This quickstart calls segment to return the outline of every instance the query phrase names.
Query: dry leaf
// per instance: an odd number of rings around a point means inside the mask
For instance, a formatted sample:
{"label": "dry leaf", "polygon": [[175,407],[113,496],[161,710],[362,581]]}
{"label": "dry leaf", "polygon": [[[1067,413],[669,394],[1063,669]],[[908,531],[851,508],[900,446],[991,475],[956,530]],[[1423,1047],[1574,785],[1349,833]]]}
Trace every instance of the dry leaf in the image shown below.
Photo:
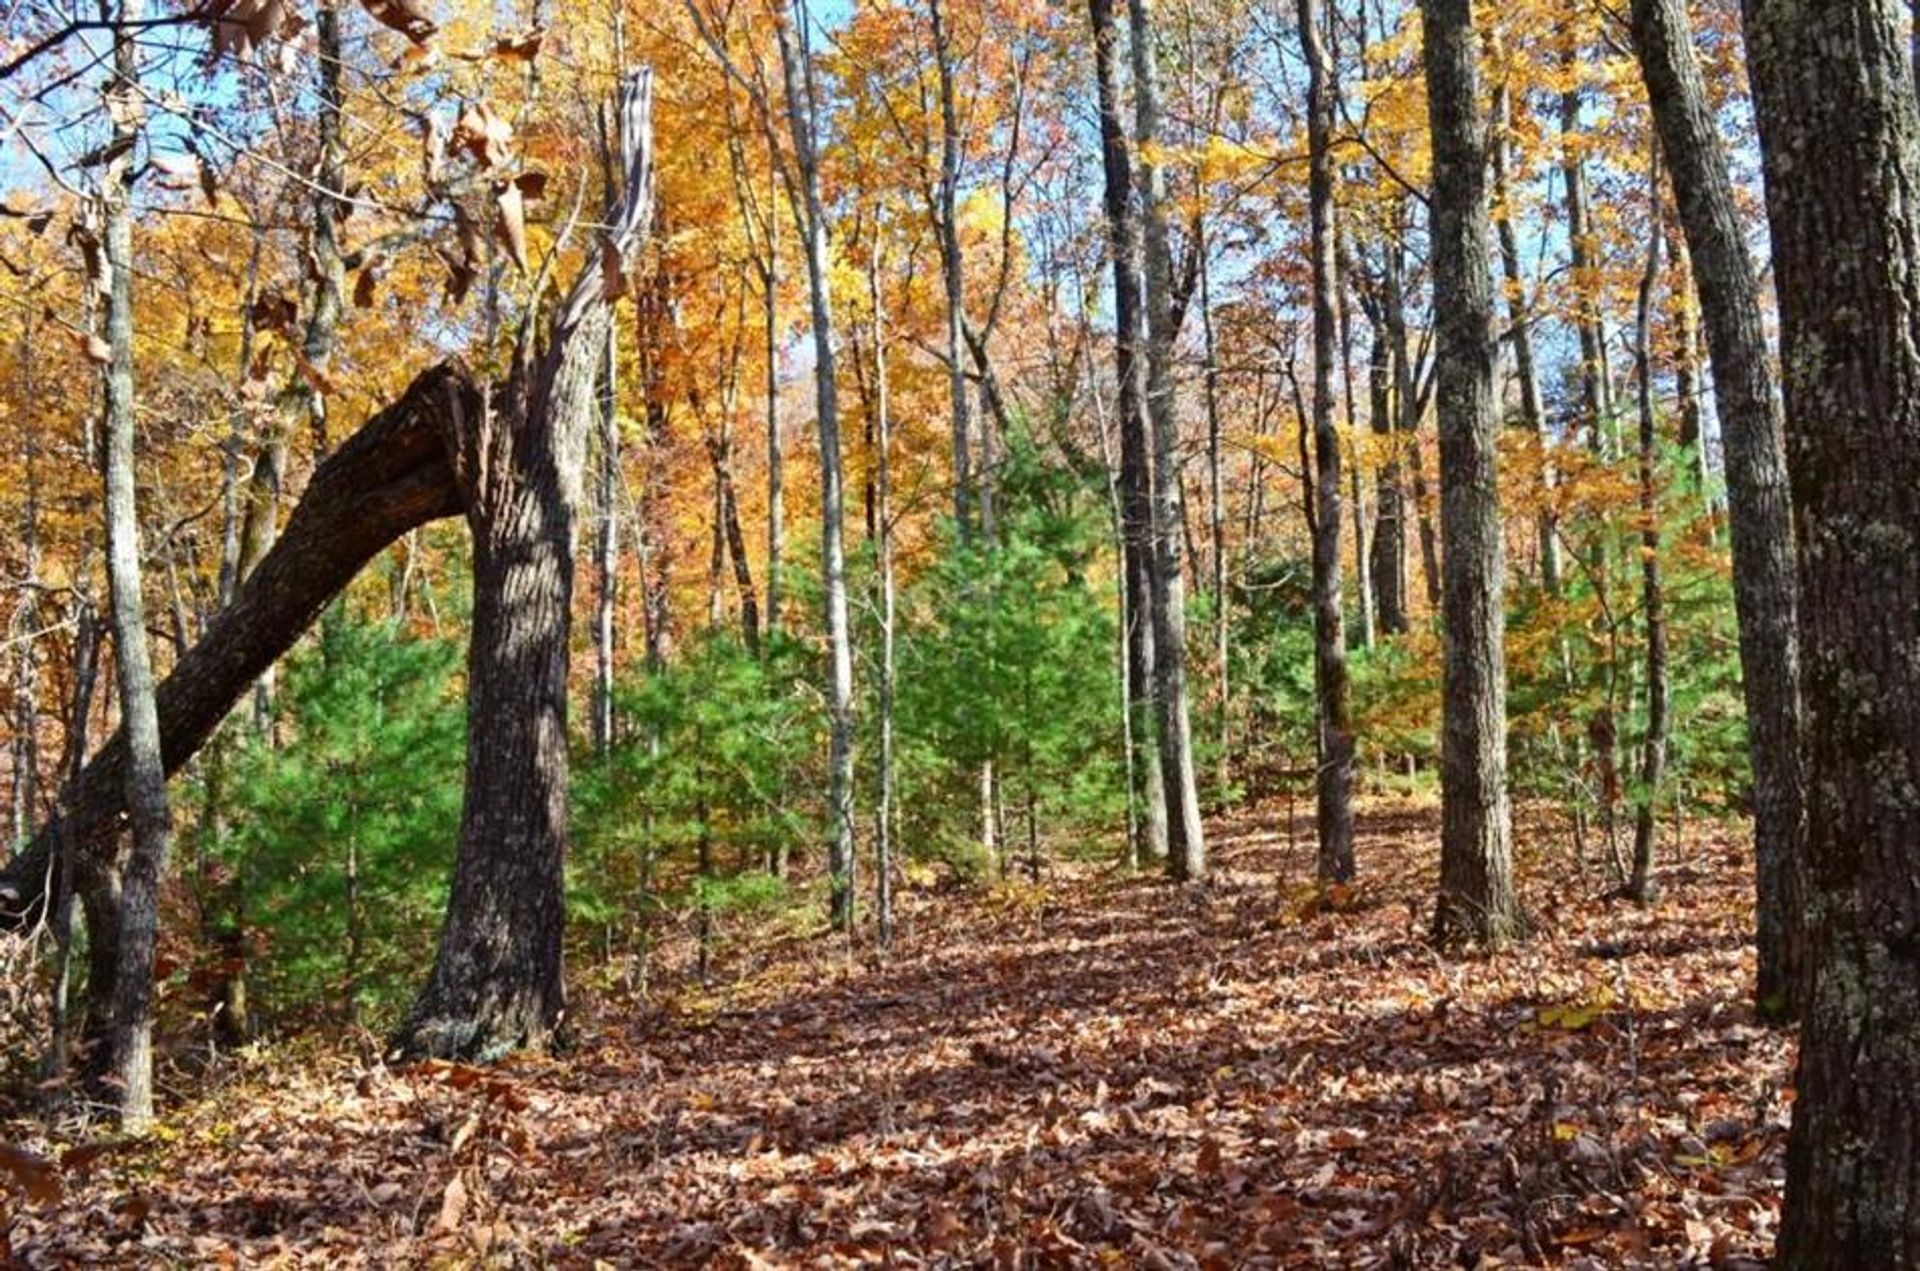
{"label": "dry leaf", "polygon": [[458,117],[452,137],[453,144],[471,154],[482,169],[493,169],[504,165],[510,157],[513,134],[512,124],[484,102],[473,102]]}
{"label": "dry leaf", "polygon": [[499,232],[516,267],[524,274],[529,268],[526,246],[524,202],[520,187],[513,181],[499,183],[494,189]]}
{"label": "dry leaf", "polygon": [[458,1229],[464,1218],[468,1203],[467,1189],[460,1172],[455,1172],[445,1189],[436,1225],[442,1231],[452,1231]]}
{"label": "dry leaf", "polygon": [[57,1166],[54,1162],[27,1149],[0,1144],[0,1172],[8,1176],[34,1201],[46,1203],[56,1201],[61,1198],[62,1188]]}
{"label": "dry leaf", "polygon": [[392,29],[400,31],[417,44],[423,44],[435,34],[437,26],[415,0],[362,0],[363,7],[375,20]]}
{"label": "dry leaf", "polygon": [[537,26],[515,37],[504,38],[496,42],[491,51],[493,57],[513,62],[530,62],[536,58],[540,51],[547,33],[545,26]]}

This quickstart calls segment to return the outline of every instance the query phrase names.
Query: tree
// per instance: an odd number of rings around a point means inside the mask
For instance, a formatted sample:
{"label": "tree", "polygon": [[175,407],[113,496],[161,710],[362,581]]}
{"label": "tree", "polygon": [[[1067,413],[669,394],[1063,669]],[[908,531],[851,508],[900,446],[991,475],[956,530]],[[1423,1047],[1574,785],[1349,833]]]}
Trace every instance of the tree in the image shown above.
{"label": "tree", "polygon": [[141,1133],[153,1120],[152,1035],[160,886],[171,847],[172,829],[142,591],[141,547],[135,484],[133,240],[132,188],[135,172],[132,152],[140,136],[139,65],[136,32],[145,12],[140,0],[120,0],[113,38],[113,75],[107,92],[113,124],[109,151],[115,154],[102,176],[101,199],[106,277],[104,407],[106,535],[117,683],[127,749],[123,788],[134,840],[121,883],[117,960],[112,985],[111,1071],[118,1084],[118,1102],[123,1128]]}
{"label": "tree", "polygon": [[1920,175],[1920,123],[1903,18],[1890,0],[1856,4],[1822,0],[1747,0],[1744,13],[1781,315],[1783,383],[1796,546],[1808,768],[1806,849],[1811,980],[1803,1014],[1779,1263],[1791,1267],[1920,1266],[1920,1120],[1910,1094],[1920,1082],[1920,962],[1913,956],[1920,917],[1920,498],[1920,346],[1912,336],[1920,304],[1920,247],[1909,204]]}
{"label": "tree", "polygon": [[568,780],[567,702],[574,573],[573,549],[588,430],[617,280],[652,215],[651,73],[626,73],[618,103],[623,177],[619,203],[607,210],[602,256],[584,263],[537,352],[529,319],[505,385],[486,393],[479,416],[455,415],[452,458],[474,544],[474,611],[468,658],[468,741],[465,800],[450,900],[434,966],[397,1039],[403,1052],[441,1056],[489,1056],[550,1041],[564,1011],[562,959]]}
{"label": "tree", "polygon": [[1763,1015],[1778,1020],[1793,1018],[1803,967],[1800,881],[1806,793],[1801,754],[1801,708],[1792,525],[1781,409],[1775,390],[1762,315],[1760,289],[1733,194],[1726,151],[1710,110],[1686,12],[1679,0],[1635,0],[1631,28],[1690,254],[1708,343],[1717,412],[1723,438],[1748,750],[1752,771],[1756,870],[1758,969],[1754,1000]]}
{"label": "tree", "polygon": [[1444,942],[1464,941],[1496,946],[1518,935],[1523,925],[1512,881],[1510,808],[1507,781],[1503,584],[1504,546],[1499,516],[1493,402],[1493,312],[1489,270],[1486,134],[1480,103],[1477,42],[1469,0],[1424,0],[1425,62],[1433,159],[1432,226],[1443,563],[1444,676],[1441,876],[1434,932]]}
{"label": "tree", "polygon": [[1119,499],[1122,528],[1128,695],[1132,710],[1129,733],[1139,791],[1141,850],[1135,856],[1169,859],[1169,806],[1158,737],[1155,601],[1157,572],[1153,527],[1153,473],[1146,400],[1144,285],[1141,275],[1139,225],[1133,201],[1132,159],[1121,114],[1117,24],[1112,0],[1089,0],[1094,46],[1104,182],[1104,204],[1114,283],[1116,408],[1119,419],[1120,449]]}
{"label": "tree", "polygon": [[1318,876],[1323,883],[1346,883],[1354,873],[1352,788],[1354,752],[1341,587],[1342,471],[1339,433],[1335,418],[1334,375],[1339,323],[1337,309],[1340,286],[1335,244],[1332,136],[1334,118],[1333,73],[1316,0],[1298,0],[1298,22],[1308,69],[1309,194],[1313,305],[1313,374],[1314,502],[1312,522],[1316,684],[1319,720],[1317,778]]}
{"label": "tree", "polygon": [[1130,47],[1135,105],[1133,187],[1139,202],[1145,307],[1146,407],[1152,428],[1154,577],[1150,608],[1154,629],[1155,710],[1168,826],[1167,874],[1179,881],[1199,881],[1206,873],[1205,840],[1194,759],[1186,678],[1186,624],[1183,556],[1185,527],[1173,362],[1178,325],[1175,315],[1172,253],[1167,222],[1165,176],[1157,153],[1162,141],[1158,56],[1150,0],[1128,0]]}

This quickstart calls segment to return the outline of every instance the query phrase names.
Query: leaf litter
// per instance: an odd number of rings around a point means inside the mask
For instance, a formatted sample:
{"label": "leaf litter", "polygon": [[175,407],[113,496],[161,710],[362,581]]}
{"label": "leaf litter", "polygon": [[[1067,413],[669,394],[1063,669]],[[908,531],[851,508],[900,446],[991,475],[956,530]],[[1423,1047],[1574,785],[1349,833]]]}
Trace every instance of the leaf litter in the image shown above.
{"label": "leaf litter", "polygon": [[1215,826],[1216,878],[1201,892],[1084,865],[1055,865],[1041,886],[913,890],[902,900],[902,944],[884,966],[818,934],[741,933],[725,952],[732,981],[703,993],[671,949],[653,1000],[577,992],[574,1047],[485,1069],[439,1062],[391,1070],[337,1039],[271,1045],[171,1112],[153,1141],[80,1156],[75,1171],[25,1122],[0,1133],[25,1145],[0,1156],[0,1255],[27,1266],[172,1263],[211,1266],[1128,1266],[1151,1267],[1698,1266],[1724,1271],[1762,1265],[1777,1226],[1789,1100],[1789,1038],[1756,1024],[1751,1006],[1749,847],[1710,822],[1669,855],[1655,909],[1607,899],[1602,877],[1574,869],[1545,821],[1523,825],[1522,879],[1542,934],[1504,954],[1443,958],[1424,940],[1438,831],[1433,811],[1385,803],[1361,817],[1359,886],[1325,897],[1311,888],[1311,840],[1289,846],[1282,814],[1245,812]]}

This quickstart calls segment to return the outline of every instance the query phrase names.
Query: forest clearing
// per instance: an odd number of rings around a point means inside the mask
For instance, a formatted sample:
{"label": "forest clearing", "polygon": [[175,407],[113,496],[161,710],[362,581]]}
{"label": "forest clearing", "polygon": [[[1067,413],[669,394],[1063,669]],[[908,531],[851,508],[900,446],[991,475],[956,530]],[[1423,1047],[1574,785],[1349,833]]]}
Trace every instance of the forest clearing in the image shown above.
{"label": "forest clearing", "polygon": [[1431,808],[1388,803],[1361,810],[1357,848],[1368,883],[1319,912],[1306,837],[1289,853],[1283,808],[1243,814],[1214,827],[1219,867],[1204,892],[1186,893],[1085,863],[981,891],[938,888],[902,896],[900,947],[883,968],[814,934],[759,928],[729,940],[710,991],[700,990],[686,934],[661,946],[657,998],[637,1002],[606,968],[584,968],[577,1042],[562,1054],[484,1069],[438,1063],[388,1068],[338,1038],[222,1058],[158,1143],[104,1155],[59,1198],[28,1205],[12,1221],[12,1253],[27,1265],[147,1261],[197,1265],[647,1265],[1582,1266],[1754,1267],[1771,1251],[1780,1198],[1790,1047],[1748,1005],[1750,896],[1733,883],[1745,846],[1711,823],[1672,853],[1659,912],[1605,898],[1598,871],[1580,872],[1548,823],[1522,817],[1521,889],[1548,902],[1549,935],[1509,954],[1457,963],[1434,956],[1423,935],[1436,823]]}

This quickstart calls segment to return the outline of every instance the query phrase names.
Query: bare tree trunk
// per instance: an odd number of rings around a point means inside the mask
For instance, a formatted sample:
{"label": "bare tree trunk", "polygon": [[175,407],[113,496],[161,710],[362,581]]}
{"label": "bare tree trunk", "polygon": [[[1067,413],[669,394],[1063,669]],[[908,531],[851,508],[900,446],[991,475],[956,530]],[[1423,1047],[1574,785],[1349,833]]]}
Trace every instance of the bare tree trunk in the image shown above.
{"label": "bare tree trunk", "polygon": [[1444,603],[1445,645],[1442,763],[1443,827],[1440,891],[1434,929],[1441,941],[1499,945],[1519,934],[1524,924],[1513,888],[1505,739],[1504,550],[1498,503],[1493,401],[1494,339],[1489,266],[1485,134],[1479,94],[1478,53],[1470,0],[1423,0],[1426,75],[1433,154],[1432,234],[1445,573]]}
{"label": "bare tree trunk", "polygon": [[[112,980],[111,1062],[121,1123],[131,1133],[144,1132],[153,1117],[151,1049],[160,888],[173,836],[142,597],[140,530],[136,502],[133,343],[132,149],[139,133],[137,24],[145,17],[141,0],[120,0],[114,37],[114,74],[107,93],[113,119],[113,148],[119,153],[102,174],[101,196],[108,284],[105,325],[110,358],[105,373],[104,411],[106,532],[117,682],[128,751],[124,786],[134,842],[122,873],[117,957]],[[89,991],[100,994],[106,985],[94,982]]]}
{"label": "bare tree trunk", "polygon": [[958,538],[963,545],[969,538],[972,494],[971,457],[971,399],[965,372],[965,337],[964,260],[956,216],[961,160],[951,31],[944,0],[928,0],[938,80],[941,123],[937,221],[946,307],[946,350],[952,441],[954,519]]}
{"label": "bare tree trunk", "polygon": [[1231,703],[1228,595],[1228,551],[1226,529],[1226,492],[1223,461],[1222,414],[1219,401],[1219,372],[1210,282],[1211,270],[1207,240],[1203,236],[1197,244],[1202,326],[1204,345],[1204,385],[1208,427],[1207,456],[1210,500],[1211,578],[1215,675],[1215,796],[1218,806],[1225,807],[1231,786],[1230,759],[1230,709]]}
{"label": "bare tree trunk", "polygon": [[792,0],[793,8],[780,16],[777,26],[789,128],[799,178],[795,211],[806,235],[810,301],[815,349],[816,407],[821,459],[823,585],[830,664],[829,830],[828,865],[831,881],[831,920],[851,932],[854,912],[853,671],[844,558],[844,480],[839,427],[828,227],[819,187],[814,84],[807,41],[806,0]]}
{"label": "bare tree trunk", "polygon": [[1652,316],[1664,238],[1660,212],[1659,166],[1657,158],[1651,166],[1649,184],[1653,211],[1646,266],[1639,287],[1635,341],[1639,423],[1638,467],[1643,617],[1646,635],[1646,719],[1636,811],[1632,872],[1625,892],[1641,904],[1657,900],[1659,886],[1653,875],[1659,791],[1666,767],[1669,727],[1669,694],[1664,596],[1659,555],[1661,540],[1657,481],[1658,442],[1652,375]]}
{"label": "bare tree trunk", "polygon": [[592,725],[592,740],[595,754],[603,758],[611,752],[615,731],[614,705],[616,616],[618,593],[619,517],[617,503],[621,457],[618,423],[617,324],[608,322],[601,351],[595,498],[596,521],[594,551],[595,574],[594,623],[595,670]]}
{"label": "bare tree trunk", "polygon": [[1920,1267],[1920,1003],[1920,632],[1920,269],[1920,237],[1911,210],[1920,179],[1920,125],[1905,30],[1893,0],[1844,5],[1820,0],[1746,0],[1744,14],[1781,316],[1783,381],[1796,538],[1806,719],[1808,912],[1812,975],[1804,1003],[1778,1262],[1786,1268]]}
{"label": "bare tree trunk", "polygon": [[1801,749],[1803,721],[1793,532],[1781,407],[1776,395],[1761,309],[1759,284],[1732,193],[1726,150],[1714,124],[1684,7],[1678,0],[1637,0],[1633,7],[1633,32],[1694,266],[1710,354],[1717,410],[1725,451],[1734,588],[1754,790],[1758,967],[1754,998],[1761,1016],[1780,1021],[1795,1018],[1805,968],[1802,879],[1807,789]]}
{"label": "bare tree trunk", "polygon": [[1528,298],[1513,214],[1508,135],[1511,125],[1510,89],[1504,80],[1495,86],[1493,114],[1495,131],[1490,140],[1495,206],[1499,209],[1496,224],[1506,299],[1506,309],[1519,389],[1522,421],[1542,455],[1542,509],[1536,521],[1541,588],[1550,596],[1559,596],[1562,590],[1557,515],[1553,507],[1555,477],[1548,455],[1550,445],[1534,350],[1532,308]]}
{"label": "bare tree trunk", "polygon": [[[1406,493],[1397,424],[1394,326],[1387,321],[1386,305],[1397,302],[1397,286],[1384,286],[1370,293],[1366,310],[1370,328],[1369,381],[1369,426],[1383,453],[1375,480],[1375,515],[1369,574],[1374,591],[1376,619],[1382,635],[1404,634],[1409,628],[1405,519]],[[1392,276],[1396,269],[1390,259],[1386,271]]]}
{"label": "bare tree trunk", "polygon": [[766,625],[769,645],[773,643],[781,630],[782,581],[781,577],[784,542],[784,461],[779,403],[778,220],[777,200],[770,193],[766,221],[766,266],[763,276],[764,319],[766,350],[766,417],[767,477]]}
{"label": "bare tree trunk", "polygon": [[[193,647],[180,657],[156,693],[162,763],[171,775],[197,752],[242,694],[305,631],[323,607],[379,552],[420,524],[458,513],[462,505],[445,444],[456,419],[478,418],[481,399],[461,371],[442,365],[420,375],[399,399],[378,413],[318,468],[275,545]],[[85,766],[61,802],[61,814],[0,870],[0,926],[19,927],[37,919],[58,880],[56,843],[64,833],[75,855],[77,886],[112,870],[112,842],[126,812],[127,741],[124,727]]]}
{"label": "bare tree trunk", "polygon": [[[1581,94],[1575,87],[1561,94],[1562,167],[1569,248],[1579,344],[1582,402],[1593,452],[1609,456],[1617,449],[1610,444],[1614,425],[1604,333],[1597,301],[1593,297],[1596,266],[1588,205],[1585,166],[1579,152]],[[1576,51],[1570,48],[1565,55],[1564,68],[1571,74],[1576,62]]]}
{"label": "bare tree trunk", "polygon": [[883,951],[891,948],[894,932],[891,821],[895,799],[894,725],[896,600],[893,561],[890,400],[886,348],[887,332],[881,281],[882,264],[881,227],[876,219],[869,277],[874,358],[875,474],[880,638],[881,642],[878,691],[878,787],[875,820],[875,894],[876,940]]}
{"label": "bare tree trunk", "polygon": [[1339,282],[1335,239],[1332,140],[1334,105],[1330,91],[1332,69],[1324,41],[1322,4],[1314,0],[1298,0],[1297,17],[1308,72],[1309,191],[1314,347],[1312,418],[1314,448],[1313,591],[1318,758],[1316,784],[1318,849],[1317,876],[1321,885],[1350,882],[1354,871],[1352,788],[1354,745],[1350,708],[1342,595],[1341,534],[1343,524],[1341,450],[1336,420],[1334,378],[1339,336],[1338,298]]}
{"label": "bare tree trunk", "polygon": [[1125,560],[1129,695],[1133,709],[1130,731],[1135,750],[1144,855],[1163,862],[1169,855],[1168,805],[1157,741],[1156,629],[1152,618],[1156,580],[1153,525],[1153,472],[1146,407],[1144,307],[1138,227],[1132,199],[1132,161],[1120,110],[1118,39],[1113,0],[1088,0],[1095,41],[1096,76],[1101,124],[1105,209],[1114,277],[1117,404]]}
{"label": "bare tree trunk", "polygon": [[1203,880],[1206,873],[1205,839],[1195,771],[1185,671],[1186,651],[1185,590],[1181,554],[1184,517],[1173,348],[1176,340],[1171,253],[1165,210],[1165,178],[1158,159],[1161,105],[1151,0],[1128,0],[1135,115],[1135,192],[1139,200],[1143,250],[1147,348],[1146,402],[1153,438],[1153,526],[1155,577],[1152,591],[1155,691],[1161,773],[1167,811],[1169,876],[1182,882]]}

